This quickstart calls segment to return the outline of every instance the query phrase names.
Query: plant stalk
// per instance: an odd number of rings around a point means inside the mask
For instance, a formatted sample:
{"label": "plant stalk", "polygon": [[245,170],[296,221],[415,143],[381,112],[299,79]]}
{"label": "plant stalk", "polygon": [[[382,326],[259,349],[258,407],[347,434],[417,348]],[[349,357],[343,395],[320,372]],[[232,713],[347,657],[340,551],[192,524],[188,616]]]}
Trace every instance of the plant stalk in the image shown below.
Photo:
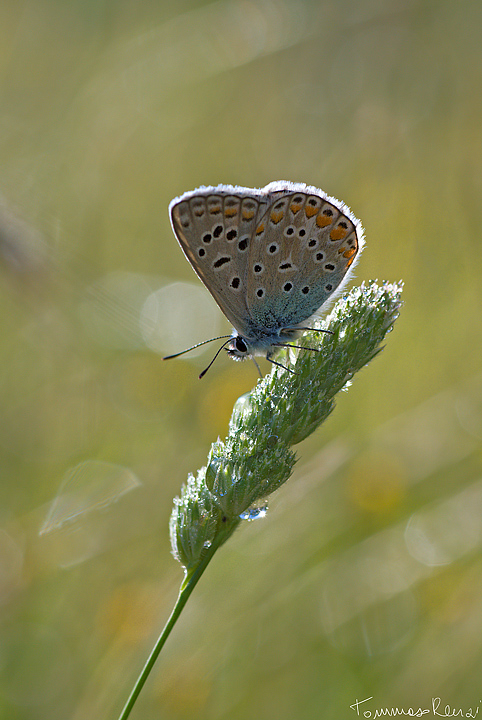
{"label": "plant stalk", "polygon": [[127,720],[136,701],[164,645],[179,617],[187,601],[193,590],[224,538],[219,537],[220,542],[213,542],[198,566],[193,570],[191,574],[187,572],[180,589],[176,603],[169,618],[160,635],[145,665],[136,682],[118,720]]}

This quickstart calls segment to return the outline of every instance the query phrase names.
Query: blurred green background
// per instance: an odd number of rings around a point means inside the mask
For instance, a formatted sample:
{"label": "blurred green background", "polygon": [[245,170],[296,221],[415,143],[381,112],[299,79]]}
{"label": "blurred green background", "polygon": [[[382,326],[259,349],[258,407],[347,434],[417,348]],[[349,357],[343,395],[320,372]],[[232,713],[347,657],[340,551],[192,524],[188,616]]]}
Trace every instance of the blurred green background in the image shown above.
{"label": "blurred green background", "polygon": [[243,526],[213,560],[166,646],[131,718],[306,720],[356,718],[352,703],[371,697],[359,712],[379,707],[430,708],[432,696],[464,712],[482,703],[482,365],[481,361],[482,11],[481,1],[373,0],[198,0],[4,0],[0,6],[0,385],[1,389],[0,580],[0,717],[4,720],[115,720],[174,602],[183,573],[170,554],[167,526],[173,500],[186,476],[204,463],[211,441],[225,434],[233,401],[257,382],[253,363],[231,363],[224,355],[201,382],[196,376],[212,357],[212,349],[163,364],[160,356],[230,329],[181,254],[170,228],[166,206],[173,197],[202,184],[229,183],[257,187],[279,178],[310,183],[347,202],[366,227],[367,244],[355,279],[405,279],[405,306],[382,355],[358,376],[327,423],[299,447],[294,478],[272,498],[267,519]]}

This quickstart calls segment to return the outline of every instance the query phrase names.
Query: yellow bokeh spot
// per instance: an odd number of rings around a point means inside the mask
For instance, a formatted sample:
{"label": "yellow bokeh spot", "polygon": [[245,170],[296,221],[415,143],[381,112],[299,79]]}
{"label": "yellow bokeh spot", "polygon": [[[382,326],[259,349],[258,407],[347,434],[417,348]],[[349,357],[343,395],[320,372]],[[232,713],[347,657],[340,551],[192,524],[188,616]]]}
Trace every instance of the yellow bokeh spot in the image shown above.
{"label": "yellow bokeh spot", "polygon": [[379,452],[368,452],[359,456],[353,463],[349,472],[346,492],[351,501],[365,511],[376,514],[382,514],[400,505],[405,498],[406,476],[404,469],[397,459],[390,454]]}
{"label": "yellow bokeh spot", "polygon": [[474,573],[468,572],[466,575],[460,567],[447,566],[438,574],[428,578],[421,584],[419,594],[425,610],[436,616],[440,622],[448,625],[459,622],[465,618],[472,612],[477,612],[478,595],[476,589],[476,578]]}
{"label": "yellow bokeh spot", "polygon": [[141,639],[150,637],[153,625],[156,621],[158,615],[160,586],[152,584],[145,584],[125,583],[114,590],[102,603],[97,616],[97,625],[104,635],[117,638],[117,641],[129,645],[134,645]]}
{"label": "yellow bokeh spot", "polygon": [[237,399],[251,389],[257,378],[257,370],[252,362],[234,363],[225,358],[225,367],[216,371],[204,386],[198,409],[200,425],[208,438],[218,435],[222,437],[226,434],[233,407]]}

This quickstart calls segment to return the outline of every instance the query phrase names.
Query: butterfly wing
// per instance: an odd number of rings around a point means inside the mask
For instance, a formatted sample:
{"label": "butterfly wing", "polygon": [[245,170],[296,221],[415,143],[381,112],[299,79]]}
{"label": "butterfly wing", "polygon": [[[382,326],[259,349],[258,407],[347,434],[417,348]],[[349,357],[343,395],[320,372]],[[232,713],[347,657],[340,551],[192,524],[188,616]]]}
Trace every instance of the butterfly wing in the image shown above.
{"label": "butterfly wing", "polygon": [[228,319],[242,336],[249,335],[248,309],[246,302],[246,289],[248,260],[253,234],[259,220],[271,202],[269,197],[261,191],[234,186],[220,185],[215,187],[200,188],[173,200],[170,205],[170,216],[173,229],[184,253],[195,271]]}
{"label": "butterfly wing", "polygon": [[246,302],[249,316],[257,326],[267,328],[286,328],[293,327],[303,322],[317,311],[336,290],[341,288],[363,245],[363,231],[361,225],[346,205],[326,195],[322,190],[302,184],[280,182],[271,184],[264,189],[272,201],[256,226],[250,248],[246,272]]}

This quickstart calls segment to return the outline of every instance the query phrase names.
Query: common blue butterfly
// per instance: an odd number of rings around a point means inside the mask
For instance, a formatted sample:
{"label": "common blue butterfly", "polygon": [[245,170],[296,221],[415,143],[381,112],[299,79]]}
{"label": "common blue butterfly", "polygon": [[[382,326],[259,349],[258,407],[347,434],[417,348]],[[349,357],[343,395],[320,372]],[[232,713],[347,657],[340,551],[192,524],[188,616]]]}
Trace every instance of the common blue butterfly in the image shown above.
{"label": "common blue butterfly", "polygon": [[261,189],[254,189],[228,185],[201,187],[172,200],[169,209],[173,230],[184,253],[194,269],[234,328],[232,335],[214,339],[227,339],[215,356],[225,347],[229,356],[237,360],[260,355],[275,364],[273,356],[279,348],[288,345],[306,329],[305,324],[346,282],[364,244],[362,225],[346,205],[317,188],[300,183],[276,181]]}

